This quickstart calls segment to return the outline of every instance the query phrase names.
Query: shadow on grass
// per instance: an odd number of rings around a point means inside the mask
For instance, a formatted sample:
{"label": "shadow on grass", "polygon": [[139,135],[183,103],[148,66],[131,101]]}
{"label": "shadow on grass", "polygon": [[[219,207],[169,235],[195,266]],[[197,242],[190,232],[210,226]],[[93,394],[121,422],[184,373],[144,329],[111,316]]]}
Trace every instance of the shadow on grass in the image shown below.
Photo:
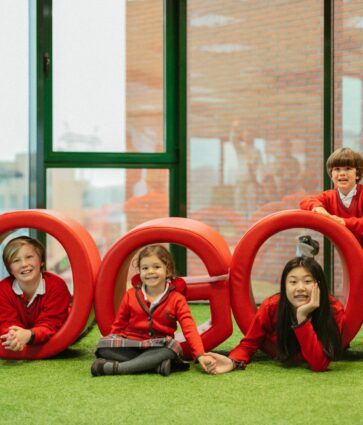
{"label": "shadow on grass", "polygon": [[[265,353],[259,350],[254,354],[252,362],[256,362],[269,360],[273,360],[272,358]],[[227,356],[231,352],[227,350],[210,350],[215,353]]]}
{"label": "shadow on grass", "polygon": [[55,360],[72,359],[86,356],[89,353],[85,350],[77,349],[69,349],[69,348],[54,356],[45,359],[23,360],[18,360],[16,359],[12,360],[2,359],[1,362],[1,367],[17,367],[28,364],[35,361],[45,360],[50,361]]}
{"label": "shadow on grass", "polygon": [[61,352],[56,355],[49,358],[47,359],[50,360],[56,360],[71,359],[85,356],[89,354],[88,351],[83,349],[67,348],[67,349]]}
{"label": "shadow on grass", "polygon": [[12,360],[2,359],[1,362],[1,368],[6,367],[8,367],[9,368],[22,366],[30,363],[32,361],[28,360]]}
{"label": "shadow on grass", "polygon": [[[355,349],[359,346],[357,346],[352,349],[348,349],[344,351],[342,356],[341,360],[358,361],[362,360],[363,358],[363,351],[359,350],[359,351]],[[363,348],[363,347],[358,347],[361,348]]]}

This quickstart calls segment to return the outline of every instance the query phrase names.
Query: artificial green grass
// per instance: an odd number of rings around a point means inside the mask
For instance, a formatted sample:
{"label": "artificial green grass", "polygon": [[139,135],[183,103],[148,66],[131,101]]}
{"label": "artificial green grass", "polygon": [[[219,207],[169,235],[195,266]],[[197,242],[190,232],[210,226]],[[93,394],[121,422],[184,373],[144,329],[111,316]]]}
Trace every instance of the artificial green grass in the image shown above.
{"label": "artificial green grass", "polygon": [[[332,363],[328,371],[323,373],[313,373],[305,365],[288,369],[258,352],[247,369],[213,377],[200,372],[199,366],[193,364],[190,371],[173,373],[167,378],[153,373],[125,376],[91,377],[90,366],[94,358],[93,351],[100,334],[96,326],[88,335],[64,352],[51,359],[35,361],[12,361],[0,360],[0,424],[45,425],[75,424],[79,425],[148,424],[189,424],[193,425],[218,424],[363,424],[362,398],[363,394],[363,331],[352,341],[350,352],[343,361]],[[207,305],[192,305],[193,315],[200,324],[210,313]],[[236,325],[234,334],[215,351],[231,350],[238,342],[241,335]]]}

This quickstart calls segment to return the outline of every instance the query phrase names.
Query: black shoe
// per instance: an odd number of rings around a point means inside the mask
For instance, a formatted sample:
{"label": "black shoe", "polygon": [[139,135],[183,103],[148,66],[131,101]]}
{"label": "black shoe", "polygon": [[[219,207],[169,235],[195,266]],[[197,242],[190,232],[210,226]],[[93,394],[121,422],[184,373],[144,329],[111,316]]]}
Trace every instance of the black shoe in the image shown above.
{"label": "black shoe", "polygon": [[93,362],[93,363],[91,367],[91,374],[94,376],[100,376],[105,375],[104,369],[104,365],[107,361],[106,359],[98,358]]}
{"label": "black shoe", "polygon": [[156,372],[163,376],[169,376],[171,372],[171,360],[169,359],[167,359],[163,361],[156,367]]}
{"label": "black shoe", "polygon": [[113,375],[117,374],[119,362],[111,360],[109,360],[101,358],[97,358],[93,363],[91,367],[91,374],[94,376]]}

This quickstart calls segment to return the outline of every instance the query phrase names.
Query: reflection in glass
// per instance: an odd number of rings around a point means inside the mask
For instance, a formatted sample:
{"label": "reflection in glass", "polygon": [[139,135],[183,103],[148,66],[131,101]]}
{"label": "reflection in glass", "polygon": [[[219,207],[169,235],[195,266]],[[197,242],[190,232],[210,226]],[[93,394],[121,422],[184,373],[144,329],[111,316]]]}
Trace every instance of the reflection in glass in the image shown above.
{"label": "reflection in glass", "polygon": [[[361,153],[363,152],[363,71],[363,17],[363,1],[344,1],[340,0],[334,3],[334,26],[335,30],[334,39],[334,145],[335,149],[342,146],[350,148]],[[342,266],[338,252],[334,250],[334,287],[335,295],[340,296],[344,299],[344,292]]]}
{"label": "reflection in glass", "polygon": [[74,292],[73,276],[68,256],[62,245],[53,237],[49,235],[46,235],[46,270],[55,274],[62,278],[66,283],[68,287],[70,293],[73,297]]}
{"label": "reflection in glass", "polygon": [[[188,216],[199,219],[213,227],[223,235],[233,249],[246,230],[263,217],[274,212],[298,207],[300,199],[306,194],[320,191],[323,187],[323,48],[323,2],[299,2],[294,3],[277,1],[265,2],[238,2],[231,0],[216,3],[205,0],[188,1],[188,118],[189,149],[190,153],[188,188],[190,192]],[[310,231],[293,229],[282,237],[276,236],[269,240],[256,258],[252,276],[256,293],[263,298],[276,290],[282,266],[294,255],[297,237]],[[197,157],[203,151],[202,160]]]}
{"label": "reflection in glass", "polygon": [[1,100],[0,105],[0,144],[1,148],[0,155],[0,213],[13,210],[28,208],[28,189],[29,181],[28,174],[29,106],[29,76],[28,3],[21,0],[1,0],[0,25],[0,55],[2,59],[0,85]]}
{"label": "reflection in glass", "polygon": [[113,152],[158,152],[163,150],[163,56],[163,0],[122,1],[116,0],[53,0],[53,150],[58,151]]}
{"label": "reflection in glass", "polygon": [[[113,243],[135,226],[151,219],[169,216],[169,203],[168,170],[148,169],[48,169],[47,180],[47,208],[54,209],[60,211],[78,221],[88,230],[95,240],[102,257]],[[61,255],[55,255],[54,262],[62,261]]]}

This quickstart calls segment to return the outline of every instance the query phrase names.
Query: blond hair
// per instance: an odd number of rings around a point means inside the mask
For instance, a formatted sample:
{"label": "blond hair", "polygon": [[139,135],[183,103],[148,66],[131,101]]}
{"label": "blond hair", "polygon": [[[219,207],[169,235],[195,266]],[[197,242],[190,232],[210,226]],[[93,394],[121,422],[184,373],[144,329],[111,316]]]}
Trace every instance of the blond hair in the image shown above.
{"label": "blond hair", "polygon": [[33,246],[42,264],[41,269],[42,272],[44,268],[45,258],[45,249],[43,245],[36,239],[26,236],[19,236],[9,241],[6,245],[3,251],[3,261],[7,271],[11,274],[10,270],[10,266],[16,256],[21,248],[25,245],[29,245]]}

